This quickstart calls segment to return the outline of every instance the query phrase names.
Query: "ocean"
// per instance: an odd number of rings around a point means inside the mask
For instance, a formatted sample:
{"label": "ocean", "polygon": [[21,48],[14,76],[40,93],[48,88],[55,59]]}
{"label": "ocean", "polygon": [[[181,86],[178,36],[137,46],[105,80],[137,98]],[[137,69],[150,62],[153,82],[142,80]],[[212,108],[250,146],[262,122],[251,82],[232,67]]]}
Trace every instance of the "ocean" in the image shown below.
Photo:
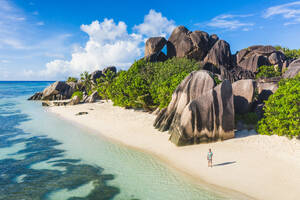
{"label": "ocean", "polygon": [[50,85],[52,82],[0,82],[0,200],[37,200],[41,199],[50,200],[100,200],[105,199],[128,200],[138,199],[143,200],[222,200],[237,199],[228,193],[222,192],[206,184],[200,184],[171,168],[152,156],[119,144],[115,144],[108,140],[95,135],[92,131],[79,127],[69,122],[62,120],[47,112],[47,108],[41,106],[41,102],[27,101],[28,97]]}

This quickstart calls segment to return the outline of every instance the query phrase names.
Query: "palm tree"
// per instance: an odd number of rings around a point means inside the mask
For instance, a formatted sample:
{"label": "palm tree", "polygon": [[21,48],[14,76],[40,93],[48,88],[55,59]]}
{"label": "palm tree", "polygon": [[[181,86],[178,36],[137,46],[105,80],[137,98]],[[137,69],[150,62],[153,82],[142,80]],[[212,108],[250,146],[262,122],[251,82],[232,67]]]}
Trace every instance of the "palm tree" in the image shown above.
{"label": "palm tree", "polygon": [[91,90],[92,86],[92,81],[91,74],[90,74],[86,71],[80,74],[80,78],[85,89],[85,90],[87,93]]}

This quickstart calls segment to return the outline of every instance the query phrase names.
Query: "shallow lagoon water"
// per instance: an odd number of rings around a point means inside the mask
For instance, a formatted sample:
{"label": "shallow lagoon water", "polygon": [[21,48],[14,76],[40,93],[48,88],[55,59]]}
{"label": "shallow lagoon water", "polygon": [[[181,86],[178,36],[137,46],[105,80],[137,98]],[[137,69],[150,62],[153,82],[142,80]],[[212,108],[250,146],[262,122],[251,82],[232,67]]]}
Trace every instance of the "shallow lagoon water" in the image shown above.
{"label": "shallow lagoon water", "polygon": [[[210,187],[203,184],[199,185],[166,165],[150,155],[121,145],[95,135],[92,131],[86,130],[58,118],[52,114],[47,113],[47,109],[42,107],[40,102],[25,101],[28,96],[50,84],[49,82],[10,82],[0,83],[0,199],[72,199],[149,199],[198,199],[212,200],[239,199],[227,193],[216,191]],[[13,90],[15,95],[11,95]],[[6,96],[7,92],[11,93]]]}

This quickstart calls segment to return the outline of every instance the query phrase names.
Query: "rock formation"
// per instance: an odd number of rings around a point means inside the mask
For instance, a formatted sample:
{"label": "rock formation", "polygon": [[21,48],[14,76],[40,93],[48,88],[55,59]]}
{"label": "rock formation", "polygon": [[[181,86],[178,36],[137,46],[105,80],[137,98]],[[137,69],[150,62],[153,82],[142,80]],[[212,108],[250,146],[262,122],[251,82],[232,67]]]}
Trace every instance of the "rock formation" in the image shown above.
{"label": "rock formation", "polygon": [[212,64],[217,67],[219,66],[223,66],[226,68],[230,68],[231,66],[231,55],[230,46],[226,41],[222,40],[218,40],[209,51],[205,58],[204,57],[204,62],[207,62]]}
{"label": "rock formation", "polygon": [[166,45],[167,41],[164,37],[153,37],[149,38],[146,42],[145,47],[145,57],[151,56],[153,54],[159,54],[165,45]]}
{"label": "rock formation", "polygon": [[84,99],[84,103],[92,103],[98,101],[96,100],[101,100],[101,97],[99,96],[97,91],[96,91],[91,94],[91,95]]}
{"label": "rock formation", "polygon": [[230,81],[226,80],[219,85],[215,87],[215,83],[211,73],[203,70],[193,72],[183,80],[173,93],[171,102],[167,108],[160,111],[154,123],[155,127],[162,131],[169,130],[170,135],[170,140],[174,143],[179,146],[188,144],[214,141],[220,139],[225,139],[232,138],[234,135],[233,128],[234,130],[234,112],[232,88]]}
{"label": "rock formation", "polygon": [[241,80],[237,81],[232,84],[232,88],[234,97],[234,107],[235,113],[242,114],[246,114],[244,113],[250,112],[253,102],[254,99],[255,87],[254,81],[250,79],[246,79],[248,80]]}
{"label": "rock formation", "polygon": [[168,106],[168,107],[160,111],[154,123],[155,127],[162,131],[167,131],[170,127],[173,122],[180,116],[183,110],[189,102],[196,98],[200,96],[205,92],[211,89],[215,86],[215,83],[210,72],[202,70],[198,71],[195,71],[189,74],[178,86],[173,93],[171,101]]}
{"label": "rock formation", "polygon": [[99,79],[102,75],[103,77],[102,71],[98,70],[95,71],[91,73],[91,78],[94,84],[95,83],[96,84],[97,83],[97,79]]}
{"label": "rock formation", "polygon": [[295,60],[288,66],[288,67],[284,74],[283,73],[283,78],[292,78],[296,76],[298,73],[299,75],[300,69],[300,58]]}
{"label": "rock formation", "polygon": [[206,32],[200,31],[196,31],[192,32],[187,29],[186,27],[182,26],[177,26],[173,31],[167,42],[167,54],[168,58],[175,57],[183,57],[192,58],[199,61],[203,59],[206,55],[211,46],[212,45],[213,45],[218,38],[215,34],[211,38]]}
{"label": "rock formation", "polygon": [[57,81],[48,87],[44,89],[43,94],[41,98],[41,100],[60,100],[69,99],[72,95],[74,91],[75,88],[71,87],[70,85],[63,81]]}
{"label": "rock formation", "polygon": [[43,93],[42,92],[38,92],[36,93],[32,96],[27,99],[29,100],[41,100]]}
{"label": "rock formation", "polygon": [[282,52],[281,51],[277,51],[274,47],[270,46],[267,46],[257,45],[255,46],[251,46],[238,52],[236,55],[236,64],[244,69],[254,72],[257,72],[259,67],[263,65],[278,65],[281,69],[286,58]]}
{"label": "rock formation", "polygon": [[189,102],[190,103],[186,106],[176,122],[171,125],[169,132],[171,134],[170,139],[172,142],[179,146],[190,144],[196,144],[204,142],[210,142],[212,141],[229,139],[234,137],[234,110],[232,88],[230,81],[226,80],[219,85],[212,89],[207,91],[197,98]]}

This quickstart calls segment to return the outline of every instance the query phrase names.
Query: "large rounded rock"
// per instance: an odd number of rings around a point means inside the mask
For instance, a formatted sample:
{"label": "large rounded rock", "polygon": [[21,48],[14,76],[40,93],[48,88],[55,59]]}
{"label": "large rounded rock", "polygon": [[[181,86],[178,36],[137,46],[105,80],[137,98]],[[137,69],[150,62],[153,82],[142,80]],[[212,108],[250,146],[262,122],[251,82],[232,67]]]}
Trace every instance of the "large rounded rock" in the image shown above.
{"label": "large rounded rock", "polygon": [[296,60],[295,60],[289,65],[287,69],[283,75],[283,78],[292,78],[296,76],[296,75],[300,73],[300,58]]}
{"label": "large rounded rock", "polygon": [[147,57],[153,54],[159,54],[160,52],[166,44],[167,42],[167,40],[163,37],[153,37],[149,38],[146,42],[145,47],[145,57]]}
{"label": "large rounded rock", "polygon": [[203,70],[195,71],[189,74],[179,85],[173,93],[171,101],[167,108],[161,110],[156,119],[154,123],[155,127],[162,131],[166,131],[170,128],[171,124],[176,123],[176,120],[181,117],[182,112],[187,105],[193,100],[197,98],[207,91],[211,89],[215,86],[215,83],[210,72]]}
{"label": "large rounded rock", "polygon": [[257,72],[259,67],[263,65],[269,65],[268,59],[265,56],[257,54],[252,54],[245,57],[238,63],[238,66],[242,67],[243,69],[248,70],[253,72]]}
{"label": "large rounded rock", "polygon": [[167,54],[168,58],[175,57],[185,57],[197,60],[202,60],[207,53],[210,47],[210,44],[214,42],[214,41],[217,37],[213,36],[215,37],[211,38],[211,41],[209,36],[206,32],[200,31],[196,31],[192,32],[187,29],[186,27],[182,26],[177,26],[173,31],[167,42]]}
{"label": "large rounded rock", "polygon": [[233,98],[232,87],[230,81],[226,80],[221,83],[221,84],[210,90],[205,92],[190,102],[184,109],[176,122],[172,124],[169,131],[171,135],[170,140],[174,143],[179,146],[190,144],[195,144],[203,142],[212,142],[212,141],[229,139],[234,137],[234,111]]}
{"label": "large rounded rock", "polygon": [[227,68],[229,68],[231,65],[231,55],[230,46],[226,41],[222,40],[218,40],[209,51],[204,60],[204,62],[207,62],[212,64],[218,67],[219,66],[223,66]]}
{"label": "large rounded rock", "polygon": [[285,56],[281,51],[277,51],[273,46],[269,46],[258,45],[254,46],[251,46],[236,53],[236,64],[244,69],[254,72],[257,72],[259,67],[263,65],[276,65],[281,68],[286,60]]}
{"label": "large rounded rock", "polygon": [[255,85],[253,80],[249,79],[245,80],[240,80],[233,83],[232,86],[234,98],[234,103],[235,113],[242,114],[244,114],[250,111],[252,106],[254,97],[255,89]]}
{"label": "large rounded rock", "polygon": [[74,91],[74,87],[73,89],[70,85],[63,81],[58,81],[52,84],[48,87],[44,89],[43,94],[41,98],[41,100],[58,100],[69,99],[72,95]]}
{"label": "large rounded rock", "polygon": [[97,84],[97,79],[99,79],[102,75],[103,77],[102,71],[98,70],[97,70],[91,73],[91,78],[95,84],[96,82]]}

